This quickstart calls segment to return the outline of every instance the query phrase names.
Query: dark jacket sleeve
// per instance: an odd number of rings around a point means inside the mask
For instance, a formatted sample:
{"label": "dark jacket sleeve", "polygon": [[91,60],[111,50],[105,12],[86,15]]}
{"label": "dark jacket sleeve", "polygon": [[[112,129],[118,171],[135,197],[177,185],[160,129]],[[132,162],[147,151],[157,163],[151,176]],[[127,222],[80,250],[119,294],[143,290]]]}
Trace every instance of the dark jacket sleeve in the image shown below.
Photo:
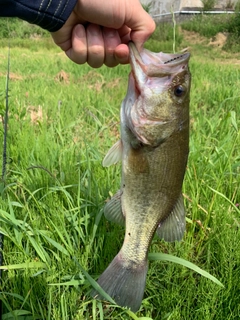
{"label": "dark jacket sleeve", "polygon": [[17,17],[27,21],[30,23],[35,24],[47,30],[52,32],[56,31],[61,28],[70,15],[73,10],[77,0],[0,0],[0,17]]}

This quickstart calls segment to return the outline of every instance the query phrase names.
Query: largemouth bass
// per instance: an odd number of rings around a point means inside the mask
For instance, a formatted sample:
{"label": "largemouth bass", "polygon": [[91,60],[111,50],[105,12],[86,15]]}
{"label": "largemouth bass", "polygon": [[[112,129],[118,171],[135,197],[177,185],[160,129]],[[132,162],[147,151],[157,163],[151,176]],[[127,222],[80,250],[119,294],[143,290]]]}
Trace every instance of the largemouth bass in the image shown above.
{"label": "largemouth bass", "polygon": [[[125,224],[125,236],[123,245],[120,251],[100,277],[97,283],[121,306],[127,306],[133,311],[137,311],[140,307],[144,292],[148,266],[147,259],[148,252],[155,230],[159,237],[170,242],[182,239],[185,229],[185,213],[182,195],[182,187],[189,150],[189,109],[190,73],[188,67],[190,53],[174,54],[154,53],[144,49],[140,54],[133,43],[129,43],[131,71],[129,78],[128,92],[121,106],[121,140],[110,149],[103,162],[103,166],[108,166],[122,160],[122,175],[121,188],[105,206],[104,211],[106,218],[112,221]],[[97,298],[98,292],[93,293]]]}

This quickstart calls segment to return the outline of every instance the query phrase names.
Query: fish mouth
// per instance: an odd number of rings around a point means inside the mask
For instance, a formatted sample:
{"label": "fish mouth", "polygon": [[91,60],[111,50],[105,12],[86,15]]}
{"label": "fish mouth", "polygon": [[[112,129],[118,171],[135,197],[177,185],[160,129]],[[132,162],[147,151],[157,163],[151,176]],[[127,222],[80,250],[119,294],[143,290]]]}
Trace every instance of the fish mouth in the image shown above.
{"label": "fish mouth", "polygon": [[[133,42],[129,42],[130,62],[132,69],[130,76],[130,86],[129,95],[133,94],[136,101],[140,95],[150,95],[159,94],[164,91],[168,90],[172,83],[172,80],[176,75],[187,71],[190,53],[186,52],[187,53],[168,54],[160,52],[161,53],[155,53],[145,49],[140,53]],[[142,106],[142,113],[139,109],[137,113],[141,113],[138,120],[142,118],[141,124],[151,125],[166,123],[171,119],[157,119],[153,117],[146,111],[143,104]],[[147,92],[147,88],[151,89]]]}
{"label": "fish mouth", "polygon": [[[129,46],[131,70],[129,78],[129,83],[126,106],[132,106],[125,109],[125,118],[128,119],[128,127],[137,138],[141,142],[146,145],[154,145],[155,138],[151,138],[151,132],[154,133],[154,127],[161,127],[168,135],[167,127],[169,123],[173,121],[171,112],[161,114],[161,111],[156,112],[154,105],[159,106],[159,110],[162,110],[162,105],[156,104],[159,96],[162,95],[164,103],[172,99],[168,93],[168,89],[172,89],[174,81],[178,81],[178,79],[183,79],[188,72],[189,74],[188,65],[190,54],[189,52],[175,54],[155,53],[145,49],[139,52],[134,43],[129,41]],[[159,138],[157,138],[155,143],[159,143]]]}
{"label": "fish mouth", "polygon": [[135,80],[139,83],[144,83],[147,77],[156,77],[160,78],[176,74],[182,71],[187,67],[190,56],[190,53],[186,52],[187,53],[167,54],[161,52],[157,53],[151,52],[145,49],[140,54],[133,42],[129,42],[130,58],[130,62],[134,76]]}

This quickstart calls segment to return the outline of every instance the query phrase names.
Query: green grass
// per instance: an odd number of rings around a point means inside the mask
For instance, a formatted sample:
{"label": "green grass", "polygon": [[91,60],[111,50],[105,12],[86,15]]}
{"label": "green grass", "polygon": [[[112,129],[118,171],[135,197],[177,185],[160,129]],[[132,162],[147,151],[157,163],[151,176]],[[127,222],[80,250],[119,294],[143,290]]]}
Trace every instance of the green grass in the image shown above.
{"label": "green grass", "polygon": [[200,14],[195,16],[192,19],[184,21],[181,25],[185,30],[192,31],[196,32],[203,36],[210,38],[216,35],[217,33],[222,32],[227,32],[229,29],[230,24],[232,24],[235,17],[234,15],[230,14],[209,15],[205,14]]}
{"label": "green grass", "polygon": [[[101,213],[105,200],[120,187],[120,165],[102,169],[101,162],[108,149],[119,137],[119,106],[126,93],[129,66],[120,66],[113,69],[103,68],[96,70],[73,64],[52,45],[45,51],[44,46],[49,40],[22,41],[17,39],[10,42],[11,51],[8,147],[8,159],[6,187],[0,200],[0,230],[5,234],[4,251],[4,264],[13,267],[4,271],[0,297],[3,302],[5,319],[42,319],[46,320],[75,319],[137,319],[142,317],[156,319],[232,320],[240,317],[239,295],[240,259],[239,209],[240,197],[240,136],[239,132],[240,66],[234,63],[233,57],[212,49],[192,45],[192,56],[190,65],[192,74],[190,155],[183,189],[187,211],[187,231],[182,242],[169,245],[154,238],[150,250],[151,254],[164,253],[187,260],[213,275],[224,284],[224,288],[191,270],[172,262],[150,260],[145,294],[140,311],[135,315],[112,304],[92,300],[89,294],[91,286],[87,273],[95,279],[107,266],[121,247],[124,235],[124,229],[106,221]],[[2,39],[0,54],[0,114],[3,114],[7,66],[7,44]],[[153,38],[147,45],[149,49],[163,50],[167,40],[162,43]],[[178,49],[190,44],[183,40]],[[0,135],[3,140],[3,126],[0,125]],[[170,49],[173,41],[168,41]]]}
{"label": "green grass", "polygon": [[196,32],[202,36],[209,38],[213,38],[215,36],[219,33],[223,33],[227,35],[227,40],[223,47],[223,50],[233,53],[239,53],[240,49],[240,44],[239,46],[240,38],[240,16],[239,9],[236,9],[236,14],[224,14],[214,15],[202,14],[194,16],[192,19],[184,21],[180,26],[185,30]]}
{"label": "green grass", "polygon": [[172,23],[166,22],[168,23],[162,23],[156,26],[156,30],[155,31],[150,38],[146,45],[146,48],[148,48],[153,51],[160,52],[158,51],[167,52],[171,52],[176,51],[176,52],[181,48],[182,40],[183,42],[183,37],[179,30],[179,28],[177,25],[174,29],[174,21],[170,22]]}
{"label": "green grass", "polygon": [[42,37],[49,37],[49,32],[46,31],[37,26],[26,22],[17,18],[5,18],[1,17],[0,22],[0,39],[10,37],[11,39],[16,38],[23,38],[21,39],[33,38],[31,39]]}

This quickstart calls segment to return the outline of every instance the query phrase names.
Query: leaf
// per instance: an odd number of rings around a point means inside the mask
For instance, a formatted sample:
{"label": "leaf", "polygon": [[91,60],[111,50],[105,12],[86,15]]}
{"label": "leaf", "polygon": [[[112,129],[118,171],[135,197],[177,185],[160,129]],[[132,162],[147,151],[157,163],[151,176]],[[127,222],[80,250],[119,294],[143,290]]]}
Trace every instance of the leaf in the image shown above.
{"label": "leaf", "polygon": [[57,283],[49,284],[47,285],[54,286],[77,286],[82,285],[84,281],[82,280],[74,280],[73,278],[73,280],[61,283]]}
{"label": "leaf", "polygon": [[69,254],[67,250],[60,244],[58,243],[54,240],[49,237],[42,232],[39,232],[44,238],[58,250],[64,254],[68,256],[69,256]]}
{"label": "leaf", "polygon": [[[23,301],[24,301],[24,299],[21,295],[14,293],[5,292],[1,292],[1,295],[5,295],[4,296],[8,295],[15,298],[20,300]],[[1,300],[1,296],[0,298]]]}
{"label": "leaf", "polygon": [[39,245],[33,237],[29,236],[28,238],[32,245],[35,250],[41,259],[46,263],[50,261],[50,257],[49,256],[42,246]]}
{"label": "leaf", "polygon": [[186,222],[191,223],[189,224],[193,224],[193,220],[190,219],[186,217]]}
{"label": "leaf", "polygon": [[240,211],[236,205],[229,199],[223,194],[220,192],[214,189],[209,186],[207,186],[208,188],[214,192],[219,195],[223,198],[230,204],[231,204],[231,205],[238,213],[239,215],[240,213]]}
{"label": "leaf", "polygon": [[231,117],[231,122],[233,126],[237,133],[238,133],[238,127],[236,117],[236,112],[235,111],[231,111],[230,113]]}
{"label": "leaf", "polygon": [[224,287],[224,286],[220,281],[210,274],[197,266],[194,264],[188,261],[178,257],[173,256],[168,254],[158,253],[149,253],[148,257],[150,261],[151,260],[156,260],[173,262],[181,265],[193,270],[194,271],[209,279],[215,283],[222,287]]}
{"label": "leaf", "polygon": [[95,239],[96,232],[98,228],[99,224],[103,214],[103,210],[100,210],[95,219],[95,222],[93,228],[91,242],[90,246],[91,245],[92,245]]}
{"label": "leaf", "polygon": [[26,310],[15,310],[8,313],[4,314],[3,313],[2,320],[15,320],[16,318],[19,319],[19,317],[24,315],[24,316],[28,315],[32,315],[30,314],[32,313]]}
{"label": "leaf", "polygon": [[24,269],[46,268],[46,265],[44,263],[40,262],[27,262],[25,263],[9,265],[0,266],[0,270],[7,270]]}
{"label": "leaf", "polygon": [[15,201],[11,201],[11,205],[16,207],[23,208],[24,206],[20,203]]}

